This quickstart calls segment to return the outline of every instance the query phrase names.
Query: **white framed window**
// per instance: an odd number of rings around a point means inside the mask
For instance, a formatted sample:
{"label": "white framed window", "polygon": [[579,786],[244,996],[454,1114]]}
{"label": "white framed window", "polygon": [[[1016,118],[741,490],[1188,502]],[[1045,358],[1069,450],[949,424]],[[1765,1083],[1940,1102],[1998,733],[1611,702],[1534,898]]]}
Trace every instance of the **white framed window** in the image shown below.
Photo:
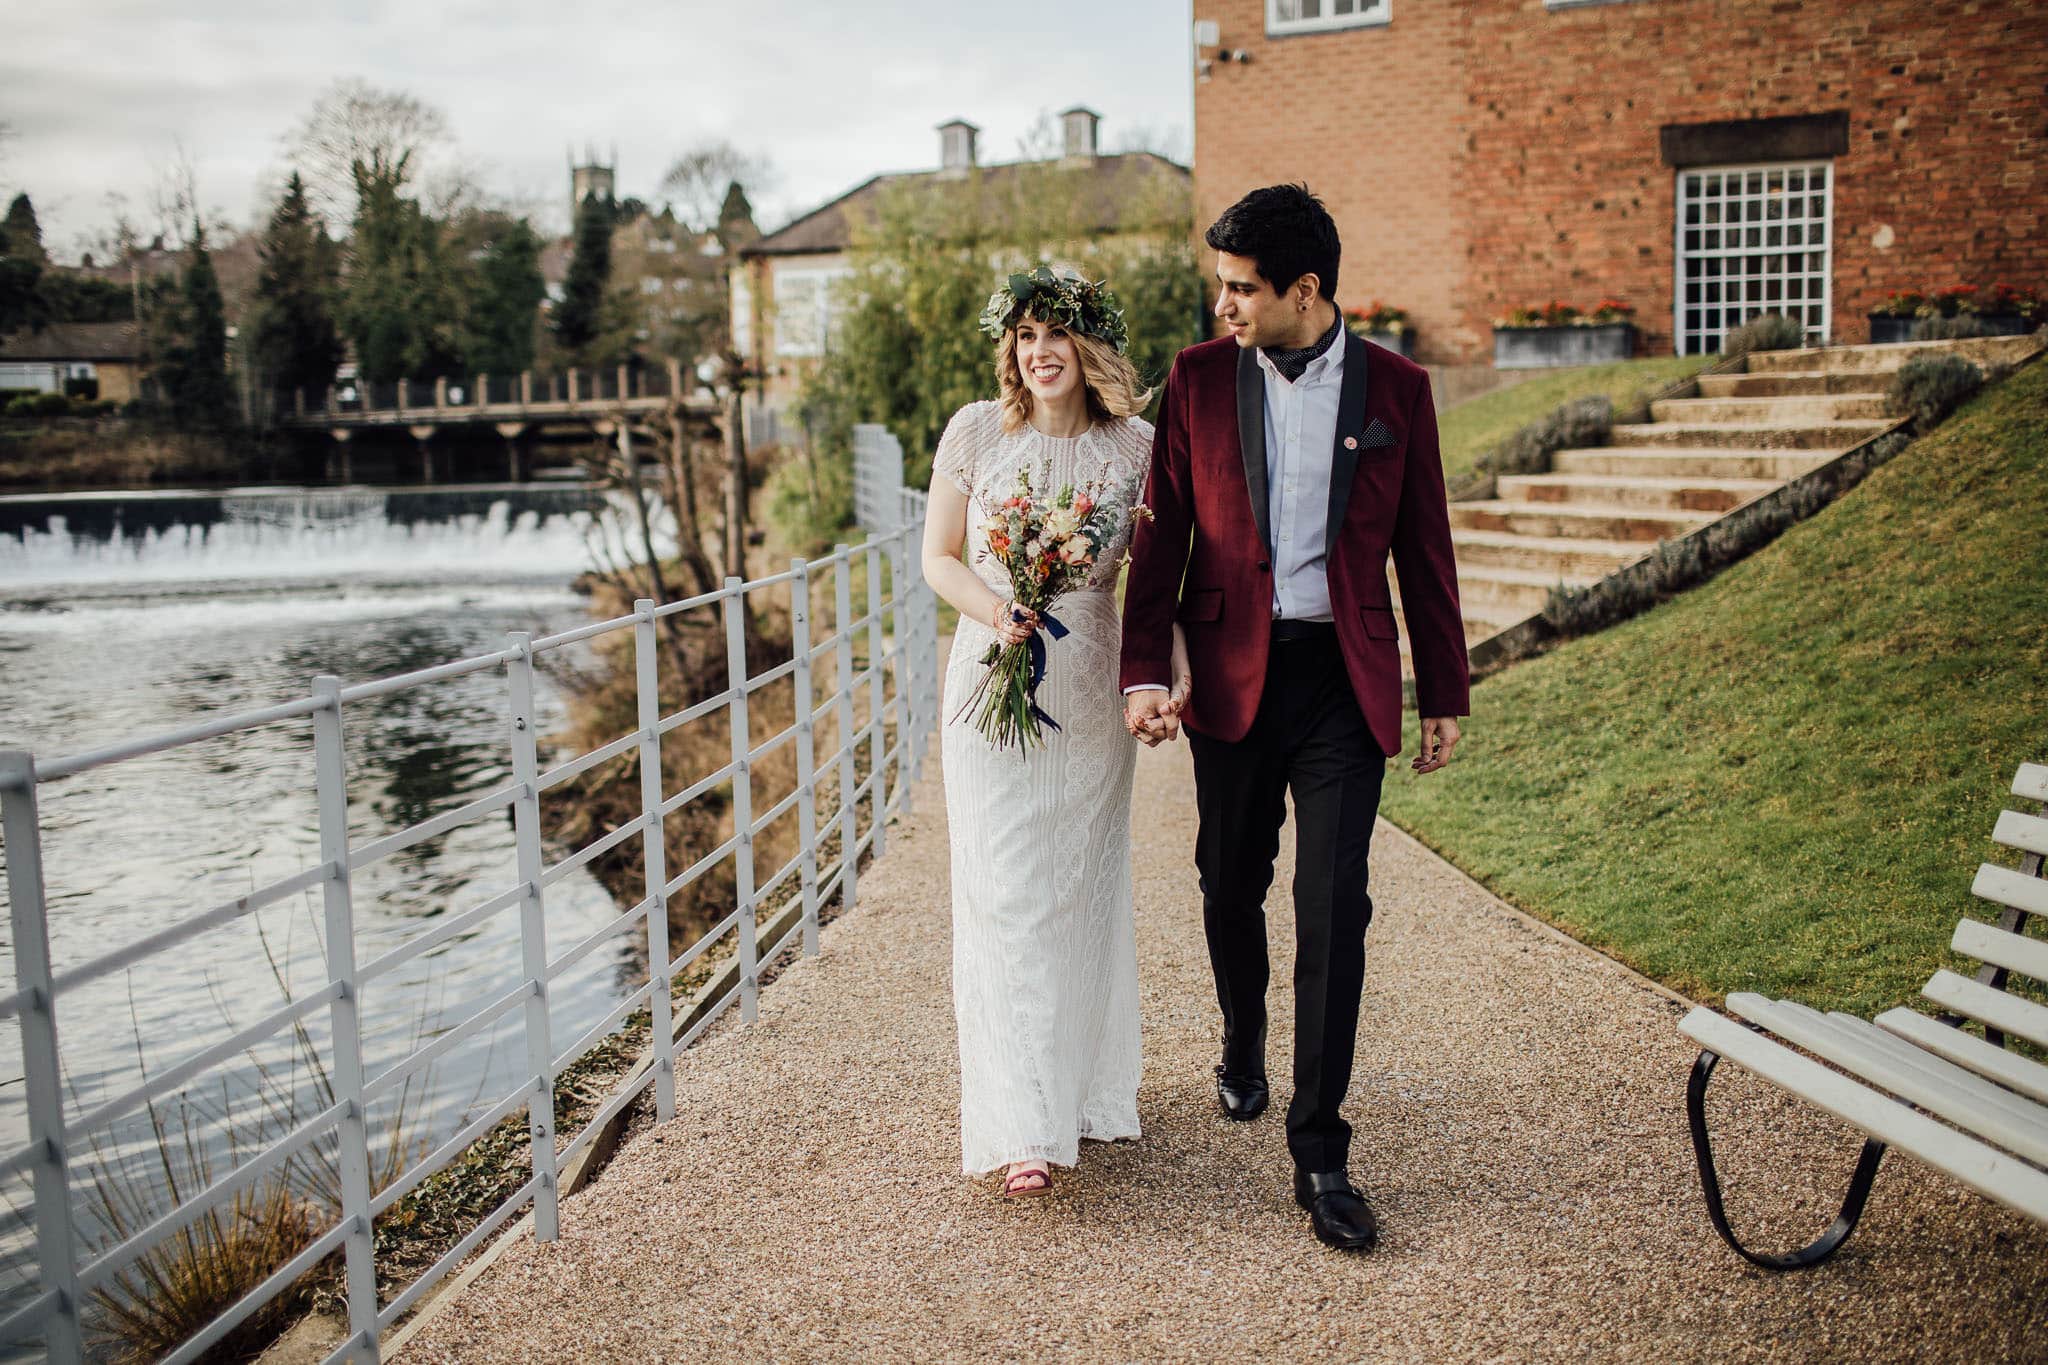
{"label": "white framed window", "polygon": [[1676,172],[1676,259],[1673,336],[1678,354],[1718,352],[1726,333],[1761,314],[1782,313],[1800,322],[1809,345],[1825,345],[1831,333],[1831,244],[1833,171],[1830,161],[1687,168]]}
{"label": "white framed window", "polygon": [[835,284],[852,272],[844,269],[785,269],[776,271],[774,281],[775,335],[777,355],[793,357],[813,357],[822,355],[831,336]]}
{"label": "white framed window", "polygon": [[753,348],[752,323],[752,298],[746,268],[733,270],[730,277],[730,335],[733,348],[743,356],[750,354]]}
{"label": "white framed window", "polygon": [[1391,0],[1266,0],[1266,31],[1269,36],[1280,36],[1372,25],[1383,25],[1390,22]]}

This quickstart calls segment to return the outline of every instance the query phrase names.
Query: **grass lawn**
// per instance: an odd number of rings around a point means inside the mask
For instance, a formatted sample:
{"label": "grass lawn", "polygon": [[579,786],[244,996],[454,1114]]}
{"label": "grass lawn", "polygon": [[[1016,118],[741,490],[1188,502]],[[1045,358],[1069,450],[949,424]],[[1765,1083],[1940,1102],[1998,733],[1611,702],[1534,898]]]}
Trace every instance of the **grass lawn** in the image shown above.
{"label": "grass lawn", "polygon": [[1384,812],[1504,897],[1689,995],[1711,999],[1745,988],[1865,1014],[1912,1000],[1935,965],[1955,965],[1945,943],[1961,914],[1993,917],[1967,890],[1979,861],[2018,862],[1987,838],[2019,762],[2048,760],[2048,593],[2048,364],[2037,363],[1983,396],[1828,509],[1714,580],[1633,621],[1566,645],[1478,684],[1460,756],[1444,773],[1417,780],[1397,763],[1388,779]]}
{"label": "grass lawn", "polygon": [[1539,420],[1563,403],[1595,394],[1605,394],[1620,408],[1641,393],[1695,373],[1715,356],[1641,358],[1607,365],[1556,370],[1450,407],[1439,418],[1440,447],[1447,481],[1470,471],[1479,456],[1524,426]]}

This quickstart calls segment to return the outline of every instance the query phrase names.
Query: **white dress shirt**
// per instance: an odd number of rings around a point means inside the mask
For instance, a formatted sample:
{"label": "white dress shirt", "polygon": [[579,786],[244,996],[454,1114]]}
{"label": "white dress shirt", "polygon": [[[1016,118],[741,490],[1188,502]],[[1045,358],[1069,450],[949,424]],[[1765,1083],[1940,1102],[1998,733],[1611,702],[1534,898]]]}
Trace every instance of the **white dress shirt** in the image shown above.
{"label": "white dress shirt", "polygon": [[1255,353],[1265,381],[1265,435],[1270,529],[1273,539],[1273,619],[1328,622],[1333,619],[1326,569],[1329,493],[1347,333],[1340,326],[1327,349],[1310,361],[1298,381],[1288,382],[1262,348]]}
{"label": "white dress shirt", "polygon": [[[1327,519],[1347,331],[1340,326],[1327,349],[1310,361],[1298,381],[1288,382],[1261,347],[1253,354],[1263,373],[1265,389],[1265,433],[1269,522],[1273,537],[1273,619],[1329,622],[1333,619],[1327,576]],[[1166,687],[1164,683],[1132,685],[1124,693]]]}

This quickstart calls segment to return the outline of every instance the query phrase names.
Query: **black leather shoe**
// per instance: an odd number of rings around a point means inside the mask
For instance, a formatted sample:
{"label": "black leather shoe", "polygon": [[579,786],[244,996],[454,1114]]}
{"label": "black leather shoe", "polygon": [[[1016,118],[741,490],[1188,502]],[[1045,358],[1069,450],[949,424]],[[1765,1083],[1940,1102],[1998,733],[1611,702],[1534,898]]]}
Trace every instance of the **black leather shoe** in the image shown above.
{"label": "black leather shoe", "polygon": [[1315,1174],[1298,1170],[1294,1174],[1294,1191],[1296,1202],[1310,1213],[1315,1236],[1326,1245],[1340,1250],[1362,1251],[1371,1249],[1377,1242],[1377,1220],[1362,1194],[1354,1188],[1343,1170]]}
{"label": "black leather shoe", "polygon": [[1218,1103],[1224,1116],[1234,1121],[1247,1122],[1257,1118],[1266,1110],[1269,1100],[1267,1080],[1263,1074],[1234,1075],[1227,1072],[1222,1065],[1216,1067]]}

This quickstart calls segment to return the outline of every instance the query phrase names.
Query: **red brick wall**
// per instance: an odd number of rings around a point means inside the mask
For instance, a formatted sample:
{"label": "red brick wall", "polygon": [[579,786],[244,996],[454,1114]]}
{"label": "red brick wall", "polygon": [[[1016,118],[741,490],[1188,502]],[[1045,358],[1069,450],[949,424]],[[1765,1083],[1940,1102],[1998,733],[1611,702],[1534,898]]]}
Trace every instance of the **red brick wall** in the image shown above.
{"label": "red brick wall", "polygon": [[1957,282],[2048,285],[2048,5],[2024,0],[1644,0],[1551,11],[1539,0],[1394,0],[1389,26],[1267,39],[1263,0],[1196,0],[1193,17],[1218,19],[1224,47],[1250,49],[1250,65],[1221,64],[1196,89],[1195,181],[1202,223],[1251,185],[1302,177],[1326,197],[1347,245],[1340,302],[1362,304],[1375,294],[1410,308],[1421,327],[1423,359],[1476,360],[1488,354],[1491,318],[1517,304],[1561,297],[1584,305],[1610,294],[1636,304],[1645,353],[1671,351],[1674,171],[1662,162],[1657,131],[1666,124],[1850,111],[1850,150],[1835,159],[1832,299],[1835,341],[1867,340],[1863,314],[1889,290]]}

